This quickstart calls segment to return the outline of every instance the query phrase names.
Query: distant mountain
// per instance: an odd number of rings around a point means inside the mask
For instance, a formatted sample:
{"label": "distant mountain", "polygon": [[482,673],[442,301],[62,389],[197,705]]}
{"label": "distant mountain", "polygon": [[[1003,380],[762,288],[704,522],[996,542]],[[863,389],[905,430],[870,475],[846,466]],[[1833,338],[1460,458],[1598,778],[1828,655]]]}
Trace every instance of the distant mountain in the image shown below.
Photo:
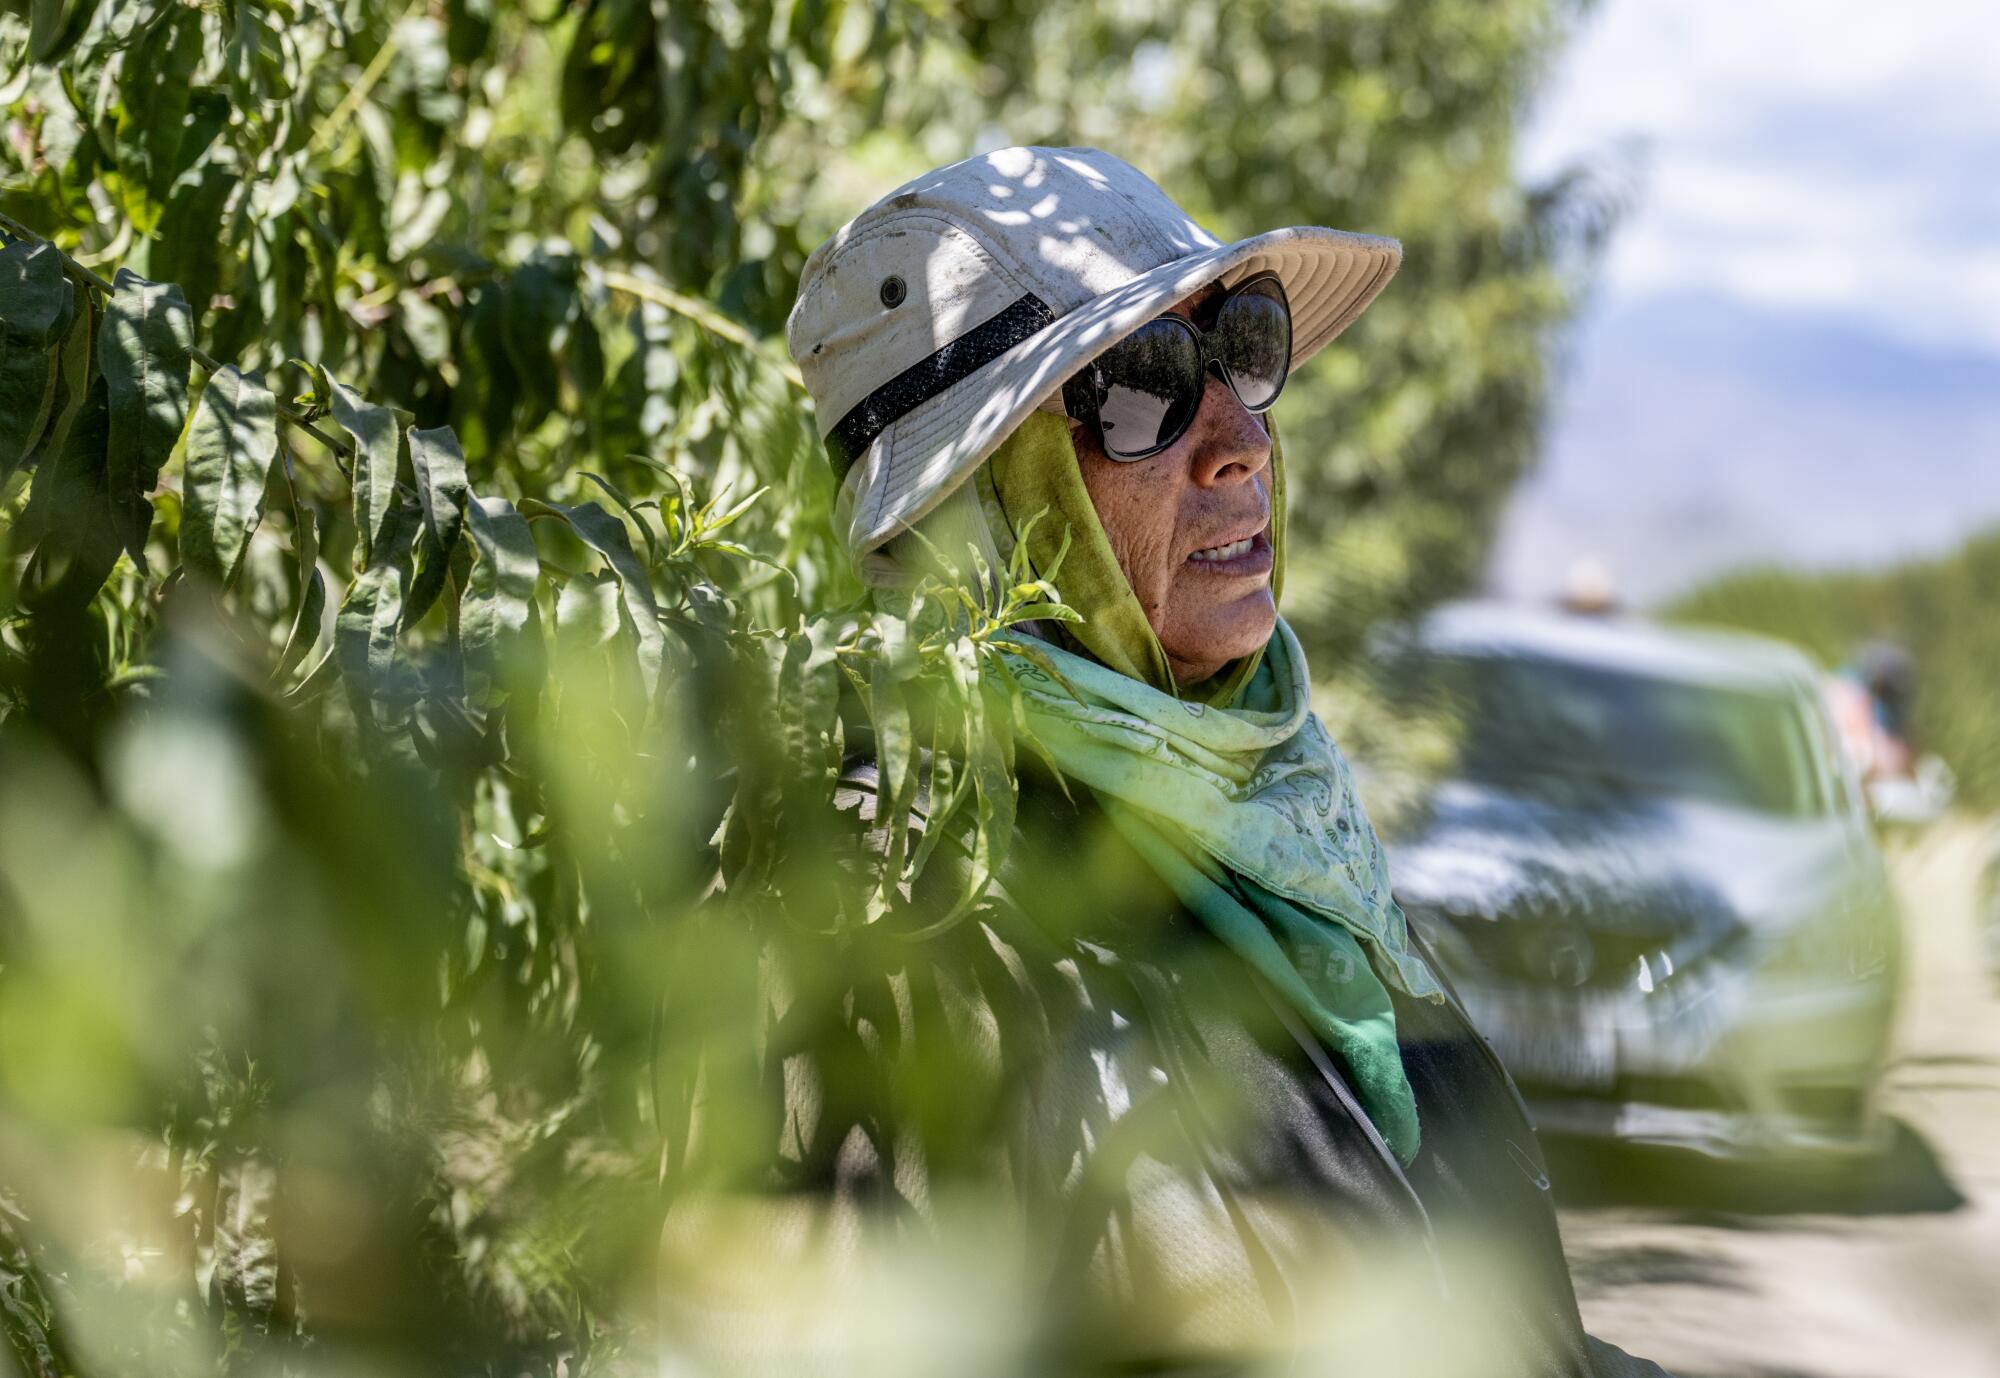
{"label": "distant mountain", "polygon": [[1870,566],[1946,549],[2000,517],[2000,356],[1898,342],[1854,320],[1767,311],[1722,297],[1672,296],[1609,304],[1589,314],[1573,337],[1540,468],[1515,494],[1489,574],[1495,592],[1537,598],[1558,589],[1572,561],[1591,555],[1608,565],[1627,600],[1652,605],[1717,572],[1746,564],[1780,562],[1808,568]]}

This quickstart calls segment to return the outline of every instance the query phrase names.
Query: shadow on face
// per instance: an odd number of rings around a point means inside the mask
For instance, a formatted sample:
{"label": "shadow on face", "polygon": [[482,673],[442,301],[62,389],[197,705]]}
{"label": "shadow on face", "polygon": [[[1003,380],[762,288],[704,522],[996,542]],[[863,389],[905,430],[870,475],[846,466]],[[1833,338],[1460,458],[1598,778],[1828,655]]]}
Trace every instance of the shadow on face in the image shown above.
{"label": "shadow on face", "polygon": [[[1072,434],[1086,487],[1118,563],[1162,646],[1178,683],[1186,687],[1210,679],[1230,662],[1261,648],[1272,633],[1276,612],[1270,585],[1273,561],[1270,539],[1270,437],[1259,416],[1248,411],[1219,377],[1209,373],[1200,406],[1188,431],[1167,450],[1129,463],[1107,457],[1090,427],[1072,419]],[[1170,311],[1207,326],[1206,309],[1222,292],[1213,284],[1176,304]]]}

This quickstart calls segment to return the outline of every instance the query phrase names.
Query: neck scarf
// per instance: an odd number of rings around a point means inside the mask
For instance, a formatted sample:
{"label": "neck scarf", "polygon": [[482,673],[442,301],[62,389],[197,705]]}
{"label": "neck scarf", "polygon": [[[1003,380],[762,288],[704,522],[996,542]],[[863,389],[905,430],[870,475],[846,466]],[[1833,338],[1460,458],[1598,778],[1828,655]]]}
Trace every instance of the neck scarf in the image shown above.
{"label": "neck scarf", "polygon": [[1420,1145],[1416,1108],[1397,1045],[1394,1017],[1384,978],[1414,996],[1439,999],[1442,992],[1425,962],[1409,948],[1405,918],[1392,899],[1381,846],[1356,797],[1348,765],[1309,706],[1310,684],[1295,636],[1279,621],[1242,707],[1222,708],[1172,697],[1081,655],[1036,644],[1037,658],[1008,656],[1030,727],[1066,776],[1090,786],[1115,825],[1206,927],[1259,972],[1346,1062],[1362,1105],[1389,1146],[1406,1165]]}
{"label": "neck scarf", "polygon": [[[1226,668],[1212,683],[1182,691],[1117,562],[1083,484],[1066,417],[1037,412],[1000,446],[962,497],[930,525],[934,548],[971,537],[1004,560],[1022,538],[1038,578],[1051,567],[1067,528],[1069,547],[1054,582],[1082,624],[1057,624],[1054,637],[1011,636],[1026,653],[1006,658],[1030,728],[1064,775],[1090,787],[1114,825],[1206,928],[1263,976],[1347,1065],[1358,1098],[1382,1138],[1403,1164],[1413,1161],[1421,1140],[1414,1097],[1402,1065],[1386,979],[1414,997],[1443,998],[1426,963],[1409,948],[1405,918],[1392,899],[1381,847],[1355,795],[1349,766],[1310,707],[1310,678],[1297,640],[1281,619],[1265,649]],[[1282,556],[1282,470],[1273,435],[1273,556]],[[1273,595],[1283,568],[1275,559]]]}

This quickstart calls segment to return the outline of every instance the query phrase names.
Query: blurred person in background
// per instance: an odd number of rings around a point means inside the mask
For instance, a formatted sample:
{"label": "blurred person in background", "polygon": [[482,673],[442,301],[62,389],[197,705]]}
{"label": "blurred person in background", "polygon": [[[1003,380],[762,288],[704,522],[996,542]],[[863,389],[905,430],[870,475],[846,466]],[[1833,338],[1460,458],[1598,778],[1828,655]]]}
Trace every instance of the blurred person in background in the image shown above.
{"label": "blurred person in background", "polygon": [[1856,766],[1875,817],[1884,824],[1919,825],[1935,821],[1950,806],[1956,790],[1955,774],[1939,756],[1921,750],[1912,717],[1917,688],[1916,664],[1909,651],[1895,641],[1879,638],[1861,644],[1847,662],[1826,677],[1823,691],[1844,748]]}
{"label": "blurred person in background", "polygon": [[1892,642],[1877,640],[1859,647],[1853,657],[1833,674],[1829,696],[1837,724],[1866,782],[1910,774],[1915,756],[1909,737],[1909,709],[1914,690],[1914,666],[1907,652]]}
{"label": "blurred person in background", "polygon": [[[784,1372],[816,1344],[851,1356],[864,1320],[781,1318],[798,1278],[884,1277],[870,1244],[941,1235],[964,1183],[1004,1181],[1020,1218],[980,1242],[1005,1255],[1036,1332],[1037,1370],[1358,1372],[1438,1375],[1645,1375],[1661,1371],[1584,1334],[1539,1147],[1516,1090],[1392,900],[1385,860],[1341,753],[1310,708],[1310,679],[1299,644],[1276,610],[1284,572],[1285,468],[1269,412],[1287,377],[1371,303],[1401,260],[1395,241],[1304,226],[1222,243],[1125,162],[1091,149],[1008,148],[917,177],[856,217],[810,258],[787,332],[842,486],[837,519],[878,599],[893,604],[944,584],[1049,578],[1072,613],[1009,631],[1005,700],[1023,732],[1016,846],[963,923],[925,925],[925,872],[906,899],[922,940],[851,1049],[787,1043],[786,1005],[833,978],[823,971],[774,975],[770,1032],[774,1214],[670,1217],[665,1325],[693,1362]],[[849,757],[843,793],[865,847],[890,847],[897,799],[880,746]],[[893,1124],[884,1110],[924,1067],[939,1068],[924,1125]],[[716,1239],[757,1236],[755,1276],[721,1280]],[[938,858],[975,861],[945,819]],[[917,798],[911,828],[921,829],[944,802]]]}

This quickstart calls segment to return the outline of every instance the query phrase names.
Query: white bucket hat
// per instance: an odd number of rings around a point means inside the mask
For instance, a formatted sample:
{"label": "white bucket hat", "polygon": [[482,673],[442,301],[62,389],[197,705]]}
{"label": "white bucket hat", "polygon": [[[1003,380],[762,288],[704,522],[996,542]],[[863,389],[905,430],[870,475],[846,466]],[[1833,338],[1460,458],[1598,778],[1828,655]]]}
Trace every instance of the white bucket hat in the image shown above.
{"label": "white bucket hat", "polygon": [[863,211],[809,256],[787,328],[788,347],[815,402],[820,430],[842,483],[837,517],[857,558],[916,522],[953,491],[1017,426],[1081,366],[1174,303],[1212,281],[1272,270],[1281,279],[1292,309],[1294,369],[1337,335],[1373,300],[1400,264],[1401,245],[1390,239],[1309,226],[1278,229],[1225,245],[1196,223],[1137,168],[1093,148],[1012,147],[968,159],[915,178]]}

